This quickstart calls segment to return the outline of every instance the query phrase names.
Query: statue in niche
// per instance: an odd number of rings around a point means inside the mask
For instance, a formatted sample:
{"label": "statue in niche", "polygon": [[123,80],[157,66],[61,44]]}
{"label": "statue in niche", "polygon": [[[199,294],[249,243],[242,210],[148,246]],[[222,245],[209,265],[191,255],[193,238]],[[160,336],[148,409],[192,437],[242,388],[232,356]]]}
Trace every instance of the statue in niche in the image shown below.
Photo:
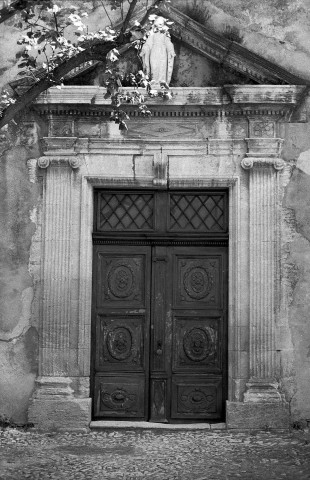
{"label": "statue in niche", "polygon": [[158,85],[162,82],[164,82],[168,85],[170,84],[173,68],[175,54],[174,47],[169,36],[167,34],[168,28],[165,24],[165,19],[159,16],[155,20],[150,35],[143,46],[140,54],[143,62],[144,73],[145,72],[153,84]]}

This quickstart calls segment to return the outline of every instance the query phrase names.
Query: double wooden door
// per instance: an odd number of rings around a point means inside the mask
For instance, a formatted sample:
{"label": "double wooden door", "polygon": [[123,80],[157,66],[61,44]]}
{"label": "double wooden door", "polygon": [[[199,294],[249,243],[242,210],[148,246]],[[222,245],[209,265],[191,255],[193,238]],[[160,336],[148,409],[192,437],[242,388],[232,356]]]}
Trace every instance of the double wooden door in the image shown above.
{"label": "double wooden door", "polygon": [[93,353],[93,378],[94,418],[144,420],[159,422],[193,422],[223,419],[225,402],[227,395],[227,248],[222,246],[197,246],[189,242],[181,246],[170,243],[162,246],[141,241],[133,245],[108,245],[103,243],[94,246]]}

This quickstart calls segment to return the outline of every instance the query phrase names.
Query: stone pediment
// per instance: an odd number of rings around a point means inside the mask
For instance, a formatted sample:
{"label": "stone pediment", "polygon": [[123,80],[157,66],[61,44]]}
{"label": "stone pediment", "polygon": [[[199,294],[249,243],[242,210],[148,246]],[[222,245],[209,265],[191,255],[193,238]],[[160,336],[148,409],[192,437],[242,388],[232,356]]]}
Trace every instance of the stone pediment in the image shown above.
{"label": "stone pediment", "polygon": [[[306,85],[310,82],[291,73],[279,66],[250,51],[245,47],[217,33],[213,30],[198,23],[180,11],[176,7],[170,6],[168,10],[163,4],[159,3],[157,7],[147,10],[139,9],[132,19],[131,23],[138,21],[142,24],[147,22],[149,15],[156,13],[174,22],[170,27],[170,31],[173,43],[178,46],[173,78],[171,86],[203,86],[220,86],[226,84]],[[213,70],[213,74],[205,75],[204,81],[197,85],[197,79],[196,84],[189,81],[183,82],[176,76],[179,68],[178,58],[182,56],[196,56],[196,63],[206,64],[205,70]],[[66,76],[66,84],[92,84],[95,76],[88,74],[101,64],[98,60],[85,63]],[[135,54],[128,58],[128,47],[126,47],[122,56],[130,67],[134,69],[142,69],[137,58],[135,67],[133,58]]]}

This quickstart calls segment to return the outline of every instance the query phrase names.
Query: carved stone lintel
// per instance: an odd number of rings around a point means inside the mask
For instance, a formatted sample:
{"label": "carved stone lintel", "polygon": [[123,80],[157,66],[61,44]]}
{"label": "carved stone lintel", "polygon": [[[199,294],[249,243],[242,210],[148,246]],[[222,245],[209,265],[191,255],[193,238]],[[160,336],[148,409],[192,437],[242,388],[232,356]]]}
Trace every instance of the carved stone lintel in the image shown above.
{"label": "carved stone lintel", "polygon": [[242,168],[246,170],[250,170],[251,169],[255,166],[256,167],[264,167],[273,166],[275,170],[279,171],[283,169],[285,165],[285,163],[282,159],[278,158],[268,158],[250,157],[246,157],[242,159],[241,164]]}
{"label": "carved stone lintel", "polygon": [[42,156],[44,157],[40,157],[37,161],[38,167],[41,168],[45,169],[49,167],[50,165],[68,167],[69,165],[72,169],[76,169],[80,167],[80,158],[76,156],[63,157],[61,156]]}

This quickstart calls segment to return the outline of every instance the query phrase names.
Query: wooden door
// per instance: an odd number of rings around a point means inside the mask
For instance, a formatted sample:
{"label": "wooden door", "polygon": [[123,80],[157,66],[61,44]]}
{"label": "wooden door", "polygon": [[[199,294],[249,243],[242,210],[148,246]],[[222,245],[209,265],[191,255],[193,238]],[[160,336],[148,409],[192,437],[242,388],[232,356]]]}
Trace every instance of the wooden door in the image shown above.
{"label": "wooden door", "polygon": [[219,248],[188,246],[184,247],[168,246],[100,246],[95,247],[95,261],[97,268],[95,287],[96,293],[95,403],[96,417],[149,419],[156,422],[218,420],[223,417],[227,378],[226,371],[226,248]]}
{"label": "wooden door", "polygon": [[94,310],[93,337],[95,341],[94,370],[94,417],[148,419],[149,356],[150,306],[150,257],[151,251],[150,247],[115,246],[97,245],[94,249],[94,295],[93,306]]}
{"label": "wooden door", "polygon": [[150,420],[156,422],[197,422],[223,419],[225,401],[227,397],[227,253],[228,223],[227,192],[219,191],[202,192],[98,191],[96,195],[94,222],[94,281],[93,285],[92,360],[93,369],[92,382],[94,418]]}
{"label": "wooden door", "polygon": [[218,420],[223,418],[226,396],[227,374],[227,300],[226,296],[227,268],[226,248],[220,247],[215,248],[190,246],[182,247],[155,247],[153,259],[153,295],[152,323],[151,380],[151,421],[187,421]]}

